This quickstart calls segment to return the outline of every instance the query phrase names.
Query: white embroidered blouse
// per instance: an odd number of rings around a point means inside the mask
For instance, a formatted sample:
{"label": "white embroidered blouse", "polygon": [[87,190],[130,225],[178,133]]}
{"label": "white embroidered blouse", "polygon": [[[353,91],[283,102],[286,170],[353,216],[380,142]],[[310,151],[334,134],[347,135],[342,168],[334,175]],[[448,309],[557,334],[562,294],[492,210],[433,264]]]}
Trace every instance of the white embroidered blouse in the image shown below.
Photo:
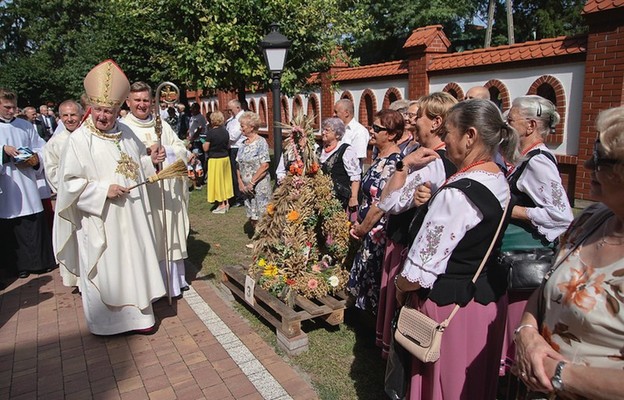
{"label": "white embroidered blouse", "polygon": [[383,211],[392,214],[398,214],[407,210],[415,207],[414,200],[414,194],[417,188],[428,181],[431,182],[431,189],[433,194],[443,184],[446,178],[446,174],[443,162],[441,158],[437,158],[425,166],[417,170],[411,172],[407,175],[405,184],[399,189],[394,191],[383,197],[377,206]]}
{"label": "white embroidered blouse", "polygon": [[[531,158],[517,182],[518,189],[529,196],[537,206],[526,209],[530,221],[545,238],[552,242],[565,231],[573,220],[573,214],[556,165],[545,155],[539,154]],[[536,147],[543,151],[552,153],[543,143]]]}
{"label": "white embroidered blouse", "polygon": [[[469,200],[461,190],[453,188],[440,190],[430,202],[428,212],[424,219],[423,224],[409,250],[401,275],[411,282],[418,282],[423,288],[431,288],[439,275],[445,272],[452,253],[466,233],[482,221],[483,215],[473,202]],[[469,178],[479,182],[488,188],[498,199],[502,209],[510,195],[507,181],[503,173],[493,173],[480,170],[457,173],[449,179],[449,183],[464,178]]]}

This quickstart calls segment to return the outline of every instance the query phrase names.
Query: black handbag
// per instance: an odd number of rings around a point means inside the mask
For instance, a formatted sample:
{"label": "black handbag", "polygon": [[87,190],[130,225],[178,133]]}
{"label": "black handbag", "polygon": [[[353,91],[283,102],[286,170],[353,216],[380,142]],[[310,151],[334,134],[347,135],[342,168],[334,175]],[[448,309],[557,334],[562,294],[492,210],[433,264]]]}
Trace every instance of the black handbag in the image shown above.
{"label": "black handbag", "polygon": [[537,248],[535,249],[510,251],[501,253],[499,259],[499,263],[504,267],[508,269],[508,286],[509,290],[520,291],[533,291],[541,285],[544,277],[551,267],[553,258],[555,251],[553,248]]}
{"label": "black handbag", "polygon": [[[388,397],[393,400],[404,400],[407,394],[408,382],[411,378],[411,363],[412,361],[410,353],[395,341],[393,334],[391,340],[386,367],[384,383],[384,390]],[[396,329],[398,317],[400,309],[397,309],[391,325],[393,333]]]}

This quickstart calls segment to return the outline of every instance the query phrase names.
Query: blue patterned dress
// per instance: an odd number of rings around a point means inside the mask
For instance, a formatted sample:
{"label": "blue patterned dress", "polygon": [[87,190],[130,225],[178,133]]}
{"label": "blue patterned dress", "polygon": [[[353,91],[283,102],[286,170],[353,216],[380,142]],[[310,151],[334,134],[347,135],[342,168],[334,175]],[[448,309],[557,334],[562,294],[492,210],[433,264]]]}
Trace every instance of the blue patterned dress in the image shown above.
{"label": "blue patterned dress", "polygon": [[[356,298],[355,304],[357,308],[366,309],[376,312],[378,303],[381,277],[381,270],[386,243],[386,233],[384,227],[386,220],[385,214],[365,236],[361,248],[357,253],[352,267],[348,286],[350,291]],[[386,157],[380,157],[375,160],[362,179],[360,192],[362,196],[358,212],[358,222],[363,222],[371,206],[379,202],[383,188],[390,176],[394,173],[396,164],[402,157],[399,153],[393,153]]]}
{"label": "blue patterned dress", "polygon": [[[241,146],[238,151],[236,159],[240,173],[241,178],[244,184],[250,183],[253,177],[262,164],[270,162],[268,143],[263,137],[257,136],[255,140],[250,143],[246,140]],[[244,201],[247,217],[257,221],[265,213],[267,205],[271,199],[272,193],[269,173],[267,173],[264,178],[257,182],[253,196],[246,195]]]}

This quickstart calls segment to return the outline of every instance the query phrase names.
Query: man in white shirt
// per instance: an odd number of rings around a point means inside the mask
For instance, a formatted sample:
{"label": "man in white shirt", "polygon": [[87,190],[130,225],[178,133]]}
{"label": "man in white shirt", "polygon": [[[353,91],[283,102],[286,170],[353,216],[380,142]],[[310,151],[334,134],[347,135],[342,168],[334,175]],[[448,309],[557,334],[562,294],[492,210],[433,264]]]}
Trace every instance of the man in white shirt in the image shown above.
{"label": "man in white shirt", "polygon": [[355,150],[357,155],[360,160],[360,164],[362,165],[367,156],[368,143],[370,139],[369,131],[361,124],[354,119],[354,106],[352,101],[348,99],[341,99],[335,103],[334,110],[334,116],[335,116],[342,120],[346,127],[344,136],[340,142],[350,144]]}
{"label": "man in white shirt", "polygon": [[242,134],[241,128],[239,120],[244,111],[242,109],[240,101],[235,99],[228,102],[228,110],[230,117],[226,122],[226,126],[230,139],[230,160],[232,171],[234,194],[234,200],[229,202],[234,207],[238,207],[243,205],[243,198],[238,185],[236,172],[237,168],[236,158],[239,148],[246,139]]}
{"label": "man in white shirt", "polygon": [[57,126],[56,119],[50,116],[48,108],[46,105],[42,105],[39,107],[40,113],[39,120],[41,121],[45,129],[45,135],[44,140],[48,140],[53,134]]}

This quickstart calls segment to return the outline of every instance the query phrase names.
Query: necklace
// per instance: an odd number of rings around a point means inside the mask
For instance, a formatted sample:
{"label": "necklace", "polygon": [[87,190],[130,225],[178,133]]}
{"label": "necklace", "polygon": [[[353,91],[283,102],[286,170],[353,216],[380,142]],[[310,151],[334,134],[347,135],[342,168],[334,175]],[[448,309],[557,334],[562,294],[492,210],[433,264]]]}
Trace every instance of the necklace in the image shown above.
{"label": "necklace", "polygon": [[322,149],[326,152],[324,153],[328,153],[332,151],[336,148],[338,143],[336,143],[331,146],[325,147]]}
{"label": "necklace", "polygon": [[526,149],[521,152],[521,155],[524,156],[530,151],[534,148],[541,144],[542,142],[540,141],[538,141],[534,143]]}
{"label": "necklace", "polygon": [[453,177],[459,174],[466,172],[471,169],[475,167],[486,163],[490,161],[491,160],[480,160],[475,162],[474,162],[459,170],[454,174],[446,180],[442,186],[446,185]]}
{"label": "necklace", "polygon": [[[624,235],[619,235],[614,232],[616,231],[613,232],[609,235],[607,235],[607,223],[604,223],[602,229],[602,233],[600,241],[597,242],[597,247],[600,248],[604,247],[605,245],[618,246],[624,244]],[[618,240],[612,241],[607,240],[607,238],[611,236],[617,238],[618,238]]]}

